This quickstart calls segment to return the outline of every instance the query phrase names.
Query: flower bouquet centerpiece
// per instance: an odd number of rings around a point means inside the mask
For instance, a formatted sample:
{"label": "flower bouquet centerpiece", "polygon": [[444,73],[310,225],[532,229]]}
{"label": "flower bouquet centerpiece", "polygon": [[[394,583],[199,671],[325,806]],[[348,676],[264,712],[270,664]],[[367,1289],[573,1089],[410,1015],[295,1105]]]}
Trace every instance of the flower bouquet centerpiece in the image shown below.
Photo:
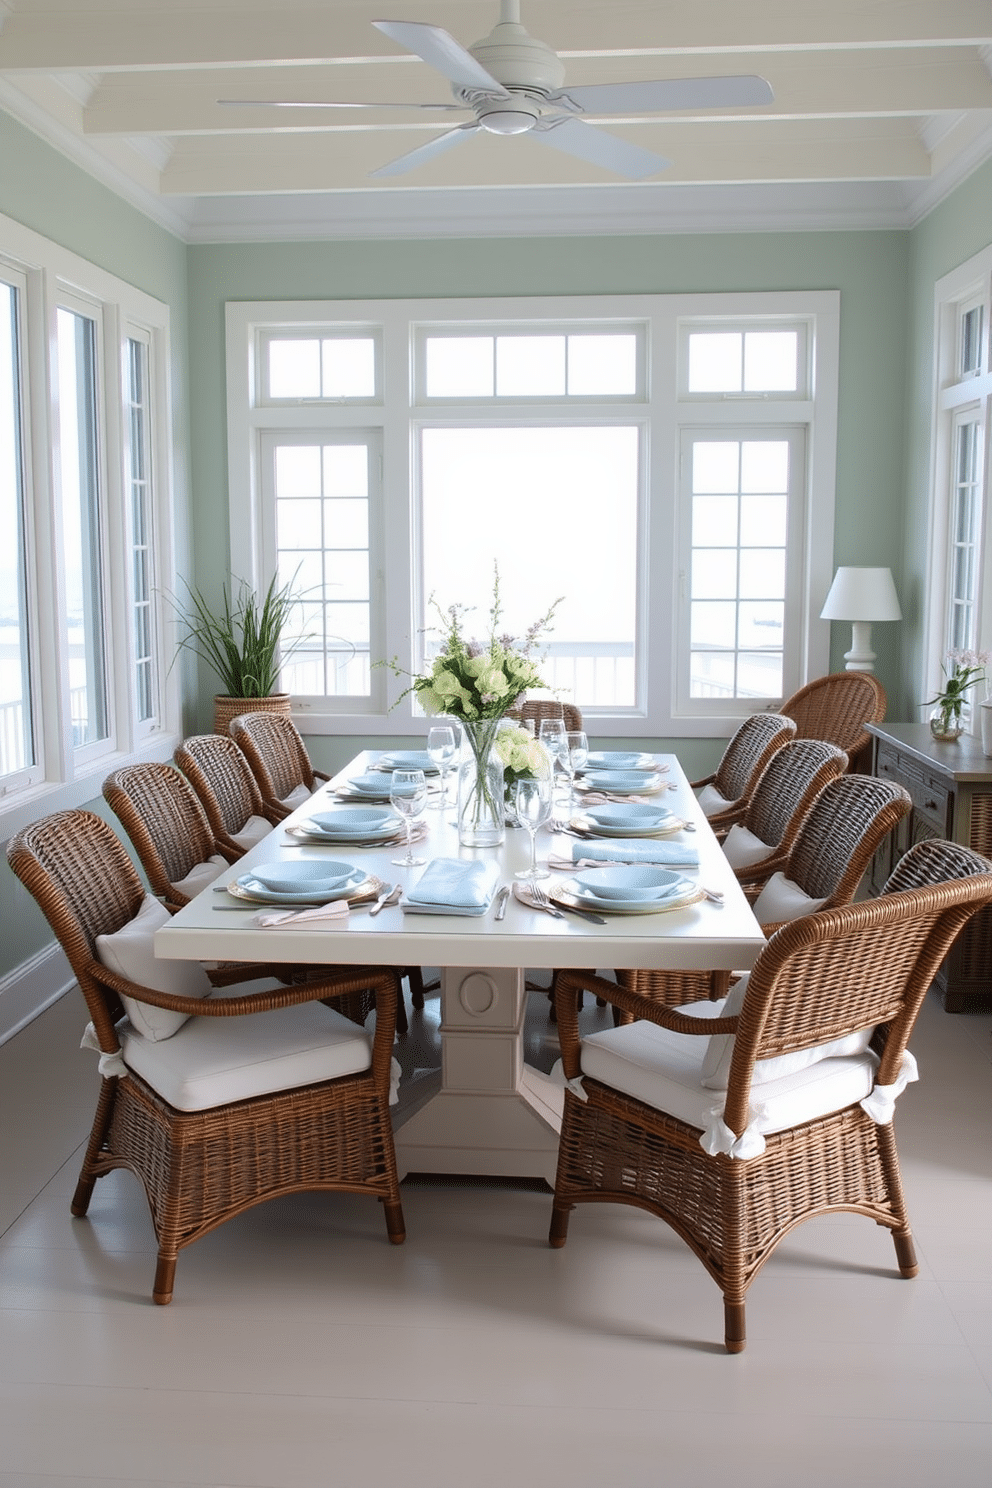
{"label": "flower bouquet centerpiece", "polygon": [[541,635],[548,629],[559,600],[519,638],[498,633],[502,611],[498,568],[495,573],[488,640],[467,639],[464,628],[465,606],[453,605],[445,612],[431,599],[440,620],[440,645],[427,672],[413,679],[410,687],[427,713],[451,716],[460,721],[469,753],[459,766],[458,791],[459,841],[466,846],[490,846],[504,840],[504,763],[496,744],[502,719],[527,690],[546,686],[535,655]]}
{"label": "flower bouquet centerpiece", "polygon": [[495,747],[503,766],[505,807],[508,818],[513,814],[517,781],[532,778],[551,778],[553,768],[550,756],[546,748],[528,729],[508,720],[504,720],[496,736]]}
{"label": "flower bouquet centerpiece", "polygon": [[947,652],[947,663],[942,666],[946,684],[928,703],[934,706],[930,718],[930,729],[935,739],[946,741],[957,740],[964,728],[962,714],[969,689],[985,678],[985,668],[989,653],[984,651],[954,649]]}

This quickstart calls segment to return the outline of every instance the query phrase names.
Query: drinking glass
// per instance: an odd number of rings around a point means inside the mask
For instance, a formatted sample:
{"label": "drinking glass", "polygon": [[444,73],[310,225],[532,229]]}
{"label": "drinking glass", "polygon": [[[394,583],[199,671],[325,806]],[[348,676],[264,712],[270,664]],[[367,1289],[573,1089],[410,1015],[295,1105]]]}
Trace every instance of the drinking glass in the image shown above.
{"label": "drinking glass", "polygon": [[516,785],[514,804],[517,819],[529,832],[531,847],[531,866],[514,874],[516,878],[532,881],[549,877],[549,872],[537,867],[536,852],[536,835],[538,828],[550,818],[552,807],[552,776],[520,778]]}
{"label": "drinking glass", "polygon": [[539,732],[539,738],[546,748],[551,759],[552,781],[552,796],[557,762],[561,761],[564,768],[564,760],[567,750],[566,729],[562,718],[545,718],[540,721]]}
{"label": "drinking glass", "polygon": [[457,745],[453,728],[449,726],[435,726],[430,728],[427,738],[427,753],[433,764],[437,766],[441,779],[441,794],[438,808],[444,810],[448,806],[447,785],[447,774],[457,754]]}
{"label": "drinking glass", "polygon": [[427,788],[424,770],[393,770],[391,778],[390,802],[395,811],[404,818],[406,831],[406,854],[404,858],[391,860],[395,866],[411,867],[424,864],[426,859],[413,856],[411,831],[412,821],[424,813],[427,797]]}
{"label": "drinking glass", "polygon": [[581,773],[587,763],[589,752],[587,734],[583,731],[567,731],[566,736],[566,749],[563,759],[569,778],[569,802],[571,808],[575,803],[574,781],[576,773]]}

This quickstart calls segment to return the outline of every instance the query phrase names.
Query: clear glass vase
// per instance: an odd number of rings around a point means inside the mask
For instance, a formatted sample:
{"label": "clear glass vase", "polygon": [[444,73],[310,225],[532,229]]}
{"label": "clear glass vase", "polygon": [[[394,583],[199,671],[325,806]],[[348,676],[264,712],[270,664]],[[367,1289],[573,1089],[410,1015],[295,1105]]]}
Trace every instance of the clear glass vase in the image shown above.
{"label": "clear glass vase", "polygon": [[952,742],[958,739],[963,731],[963,724],[959,712],[955,711],[953,707],[938,705],[931,713],[929,723],[931,733],[935,740],[943,742]]}
{"label": "clear glass vase", "polygon": [[466,847],[486,847],[502,844],[505,836],[504,780],[503,765],[493,745],[502,720],[494,719],[471,723],[462,721],[466,752],[458,767],[457,808],[459,842]]}

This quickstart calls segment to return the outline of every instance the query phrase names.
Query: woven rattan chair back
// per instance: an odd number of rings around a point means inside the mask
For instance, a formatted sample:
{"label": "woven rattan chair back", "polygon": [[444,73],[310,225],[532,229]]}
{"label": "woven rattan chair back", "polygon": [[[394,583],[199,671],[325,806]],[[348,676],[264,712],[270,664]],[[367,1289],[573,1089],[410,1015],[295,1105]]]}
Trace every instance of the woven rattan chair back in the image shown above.
{"label": "woven rattan chair back", "polygon": [[843,774],[847,767],[847,758],[842,750],[822,741],[793,739],[776,751],[760,776],[746,808],[742,824],[762,841],[786,853],[798,833],[802,821],[821,790],[832,780]]}
{"label": "woven rattan chair back", "polygon": [[895,783],[861,775],[844,775],[828,784],[817,797],[801,825],[782,872],[812,898],[825,900],[823,909],[850,903],[876,849],[912,807],[908,793]]}
{"label": "woven rattan chair back", "polygon": [[872,673],[844,671],[818,678],[803,687],[781,705],[781,712],[796,722],[798,738],[819,739],[833,743],[849,755],[852,770],[863,768],[871,737],[864,725],[884,720],[888,700],[881,684]]}
{"label": "woven rattan chair back", "polygon": [[245,756],[235,741],[227,735],[205,734],[186,738],[174,753],[175,763],[188,779],[201,803],[216,840],[240,855],[244,850],[233,839],[235,834],[242,831],[251,817],[263,817],[275,823],[274,815],[264,804],[258,784]]}
{"label": "woven rattan chair back", "polygon": [[[567,1089],[549,1243],[565,1244],[570,1208],[583,1201],[621,1201],[638,1205],[669,1223],[697,1254],[724,1293],[726,1348],[733,1353],[744,1349],[746,1289],[781,1239],[803,1220],[844,1210],[862,1214],[891,1231],[900,1273],[911,1277],[918,1270],[891,1124],[873,1119],[859,1102],[762,1138],[764,1149],[747,1158],[708,1154],[701,1145],[699,1128],[587,1077],[582,1077],[582,1098]],[[751,972],[736,1023],[713,1031],[735,1033],[723,1119],[734,1138],[742,1135],[753,1120],[752,1085],[756,1060],[809,1049],[872,1027],[879,1060],[875,1089],[896,1087],[915,1020],[940,963],[970,916],[992,901],[992,864],[966,849],[927,841],[912,850],[904,875],[920,884],[880,898],[825,911],[785,924],[767,943]],[[578,1007],[584,991],[600,994],[631,1017],[665,1025],[679,1033],[699,1032],[699,1021],[671,1011],[588,972],[565,971],[559,977],[559,1032],[565,1078],[572,1081],[582,1074]]]}
{"label": "woven rattan chair back", "polygon": [[203,808],[189,782],[173,766],[159,762],[140,762],[114,771],[103,783],[103,795],[123,826],[148,877],[150,888],[173,910],[190,902],[190,896],[177,887],[178,882],[199,865],[218,852],[218,846]]}
{"label": "woven rattan chair back", "polygon": [[302,737],[291,720],[277,714],[249,713],[230,720],[230,734],[244,754],[255,777],[266,807],[280,819],[289,814],[282,801],[301,784],[312,793],[318,780],[328,778],[314,770]]}
{"label": "woven rattan chair back", "polygon": [[730,740],[713,777],[713,784],[728,801],[748,800],[771,757],[796,733],[793,721],[774,713],[757,713],[744,720]]}
{"label": "woven rattan chair back", "polygon": [[506,717],[522,722],[533,721],[535,733],[539,733],[541,722],[546,719],[562,719],[567,731],[581,731],[583,727],[581,710],[576,704],[551,699],[537,699],[525,701],[509,711]]}

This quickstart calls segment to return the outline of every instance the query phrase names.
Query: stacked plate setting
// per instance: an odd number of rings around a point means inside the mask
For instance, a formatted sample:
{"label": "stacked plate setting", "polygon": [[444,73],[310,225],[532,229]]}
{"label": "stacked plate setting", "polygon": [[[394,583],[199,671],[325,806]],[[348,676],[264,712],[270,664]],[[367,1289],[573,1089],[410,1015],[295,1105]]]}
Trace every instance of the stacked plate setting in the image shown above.
{"label": "stacked plate setting", "polygon": [[592,751],[588,756],[584,771],[625,771],[654,772],[658,767],[654,756],[646,753],[617,751]]}
{"label": "stacked plate setting", "polygon": [[597,837],[621,837],[628,838],[665,836],[680,829],[684,823],[667,808],[644,803],[626,803],[620,802],[587,807],[569,823],[579,831]]}
{"label": "stacked plate setting", "polygon": [[398,750],[381,754],[374,762],[374,768],[379,771],[384,771],[421,769],[427,774],[439,774],[438,767],[430,758],[426,750]]}
{"label": "stacked plate setting", "polygon": [[682,907],[701,898],[698,886],[673,871],[658,867],[631,865],[618,865],[582,871],[565,884],[552,896],[581,907],[624,914],[648,914]]}
{"label": "stacked plate setting", "polygon": [[656,793],[664,784],[661,775],[655,772],[635,770],[587,770],[576,789],[595,792],[604,792],[620,795],[639,795]]}
{"label": "stacked plate setting", "polygon": [[238,877],[228,887],[233,896],[275,904],[322,904],[349,897],[369,878],[364,870],[344,861],[330,861],[276,862],[262,864]]}
{"label": "stacked plate setting", "polygon": [[294,836],[308,841],[347,845],[377,845],[393,841],[403,830],[403,819],[390,809],[377,806],[343,807],[330,812],[316,813],[291,830]]}

